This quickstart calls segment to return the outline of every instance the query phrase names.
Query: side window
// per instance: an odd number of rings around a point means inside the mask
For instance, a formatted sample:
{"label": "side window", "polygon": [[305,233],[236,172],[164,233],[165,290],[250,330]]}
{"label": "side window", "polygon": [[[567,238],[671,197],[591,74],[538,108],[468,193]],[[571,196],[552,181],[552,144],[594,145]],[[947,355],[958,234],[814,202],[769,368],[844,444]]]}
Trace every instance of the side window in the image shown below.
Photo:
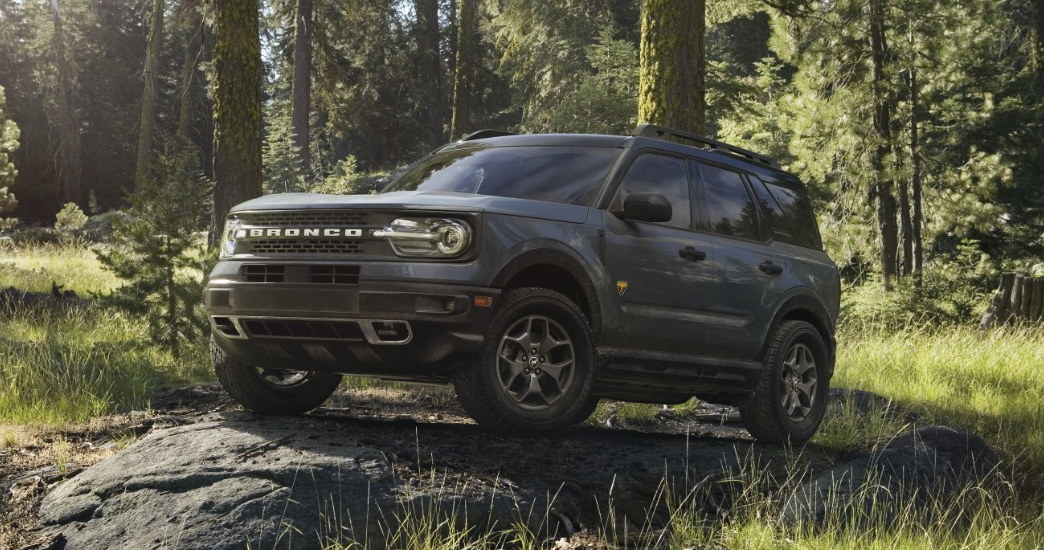
{"label": "side window", "polygon": [[755,195],[762,214],[764,223],[769,234],[775,239],[784,242],[793,244],[793,234],[791,226],[785,218],[777,201],[769,192],[765,184],[758,178],[750,177],[750,186]]}
{"label": "side window", "polygon": [[691,212],[688,180],[685,161],[675,157],[653,154],[642,154],[634,161],[624,176],[611,209],[620,209],[627,196],[637,193],[656,193],[665,196],[672,206],[672,218],[666,225],[690,229]]}
{"label": "side window", "polygon": [[757,209],[740,174],[732,171],[708,165],[701,165],[700,169],[704,188],[704,196],[710,230],[715,233],[754,240],[760,240]]}
{"label": "side window", "polygon": [[[821,249],[821,243],[815,219],[815,215],[807,198],[795,190],[769,183],[761,182],[764,187],[774,200],[777,214],[769,223],[776,237],[781,241],[809,248]],[[755,189],[760,185],[754,184]]]}

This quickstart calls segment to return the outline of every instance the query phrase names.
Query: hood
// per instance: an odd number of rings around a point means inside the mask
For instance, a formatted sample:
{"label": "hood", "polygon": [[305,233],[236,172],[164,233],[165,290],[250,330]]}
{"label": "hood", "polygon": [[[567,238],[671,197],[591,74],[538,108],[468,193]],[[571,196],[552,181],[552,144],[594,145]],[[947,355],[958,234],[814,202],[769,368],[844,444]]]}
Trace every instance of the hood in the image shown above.
{"label": "hood", "polygon": [[590,209],[586,207],[533,200],[450,192],[401,191],[374,195],[332,195],[301,193],[290,193],[267,195],[238,204],[231,209],[231,213],[264,210],[298,210],[317,209],[326,210],[339,209],[397,211],[478,212],[509,215],[576,223],[584,223],[587,219]]}

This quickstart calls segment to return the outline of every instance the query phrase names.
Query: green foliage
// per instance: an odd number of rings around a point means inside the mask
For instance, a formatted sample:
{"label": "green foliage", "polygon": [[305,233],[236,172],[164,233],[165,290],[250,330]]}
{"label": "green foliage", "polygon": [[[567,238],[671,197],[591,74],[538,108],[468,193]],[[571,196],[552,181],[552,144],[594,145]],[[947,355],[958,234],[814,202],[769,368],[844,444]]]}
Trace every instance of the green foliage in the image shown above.
{"label": "green foliage", "polygon": [[615,38],[616,32],[612,25],[606,25],[599,34],[595,43],[587,48],[586,57],[592,71],[582,75],[575,90],[566,94],[560,103],[553,105],[547,115],[547,130],[554,132],[569,132],[615,134],[626,134],[634,128],[637,109],[637,52],[633,43]]}
{"label": "green foliage", "polygon": [[132,197],[127,219],[115,218],[113,224],[116,230],[111,249],[99,251],[98,258],[102,265],[125,283],[111,296],[112,301],[131,313],[139,315],[146,321],[151,338],[162,345],[172,356],[177,357],[185,343],[200,338],[206,325],[201,310],[202,277],[206,259],[203,240],[198,233],[204,219],[206,199],[211,185],[198,171],[192,156],[182,155],[174,158],[163,157],[153,171],[163,184],[147,180]]}
{"label": "green foliage", "polygon": [[[11,157],[14,151],[18,149],[19,130],[17,125],[7,118],[5,110],[5,95],[3,86],[0,86],[0,214],[11,211],[17,206],[17,201],[10,189],[14,182],[18,172]],[[12,226],[17,220],[0,218],[0,230]]]}
{"label": "green foliage", "polygon": [[83,229],[88,219],[86,214],[74,203],[70,202],[65,204],[55,217],[55,229],[66,232],[74,232]]}
{"label": "green foliage", "polygon": [[[613,48],[612,36],[606,36],[606,29],[612,25],[611,12],[598,2],[580,1],[558,2],[534,2],[522,0],[509,0],[501,3],[491,22],[500,54],[500,71],[512,84],[515,105],[521,110],[520,130],[528,132],[547,131],[557,127],[554,122],[575,125],[579,122],[568,117],[569,107],[554,120],[556,110],[565,103],[581,103],[572,107],[574,111],[582,109],[583,99],[592,100],[592,89],[579,93],[578,75],[592,75],[591,55],[598,55],[589,49],[595,43],[604,48]],[[609,54],[616,60],[607,61],[610,65],[620,59],[620,53]],[[614,126],[622,121],[608,120],[599,123]],[[626,72],[612,78],[627,79]],[[635,53],[633,71],[638,59]],[[633,112],[627,114],[628,119],[634,116]],[[589,88],[595,83],[589,80]],[[637,82],[632,82],[633,91]]]}
{"label": "green foliage", "polygon": [[880,329],[900,330],[915,329],[944,325],[970,324],[981,318],[1000,273],[997,265],[981,250],[979,242],[971,240],[956,243],[951,251],[938,254],[925,265],[922,282],[919,287],[913,280],[903,280],[893,292],[886,292],[875,278],[850,285],[842,293],[841,324],[848,329],[858,331]]}
{"label": "green foliage", "polygon": [[354,155],[349,155],[334,166],[332,171],[320,181],[309,187],[308,192],[344,195],[353,194],[368,194],[377,189],[383,180],[378,175],[362,173],[357,170],[357,163]]}
{"label": "green foliage", "polygon": [[262,154],[262,180],[264,194],[295,192],[306,191],[307,176],[302,169],[299,150],[295,143],[290,110],[288,102],[278,102],[266,107],[266,137]]}

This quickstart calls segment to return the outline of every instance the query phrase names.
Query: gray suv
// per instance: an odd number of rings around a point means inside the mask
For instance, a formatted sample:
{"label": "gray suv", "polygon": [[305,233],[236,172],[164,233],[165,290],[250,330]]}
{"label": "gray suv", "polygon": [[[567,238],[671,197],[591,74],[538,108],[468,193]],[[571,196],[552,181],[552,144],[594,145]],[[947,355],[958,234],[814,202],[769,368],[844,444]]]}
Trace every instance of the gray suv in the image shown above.
{"label": "gray suv", "polygon": [[764,156],[686,132],[642,124],[632,136],[582,135],[517,135],[484,130],[423,157],[376,195],[279,194],[246,201],[231,210],[221,242],[221,257],[209,277],[204,297],[212,328],[212,356],[219,382],[244,407],[267,414],[299,414],[321,405],[335,390],[343,373],[414,382],[453,383],[462,406],[479,424],[495,429],[548,430],[584,420],[602,398],[649,403],[680,403],[691,398],[738,406],[749,432],[760,441],[801,442],[812,436],[822,419],[835,356],[834,328],[839,308],[839,276],[822,246],[811,206],[800,181]]}

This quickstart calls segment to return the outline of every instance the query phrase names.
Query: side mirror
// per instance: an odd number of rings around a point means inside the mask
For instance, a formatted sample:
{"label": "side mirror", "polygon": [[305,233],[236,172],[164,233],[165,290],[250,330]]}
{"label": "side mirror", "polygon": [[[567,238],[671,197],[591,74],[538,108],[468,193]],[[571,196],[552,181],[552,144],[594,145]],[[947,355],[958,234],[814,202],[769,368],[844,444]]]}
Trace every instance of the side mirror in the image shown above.
{"label": "side mirror", "polygon": [[625,199],[622,210],[615,210],[611,212],[620,219],[650,222],[669,222],[673,215],[672,206],[665,196],[658,194],[640,194],[631,194]]}

